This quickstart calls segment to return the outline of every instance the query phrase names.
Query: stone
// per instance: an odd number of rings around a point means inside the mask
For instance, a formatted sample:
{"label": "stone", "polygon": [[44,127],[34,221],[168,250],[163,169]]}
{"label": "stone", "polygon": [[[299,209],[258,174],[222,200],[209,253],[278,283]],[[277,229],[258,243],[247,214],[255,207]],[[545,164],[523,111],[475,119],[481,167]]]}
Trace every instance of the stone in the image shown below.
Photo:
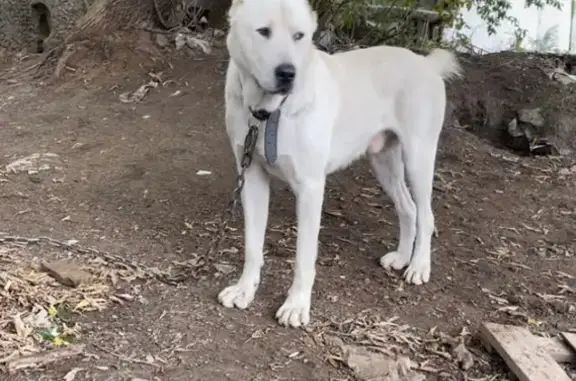
{"label": "stone", "polygon": [[521,122],[530,124],[538,128],[543,128],[545,125],[545,120],[541,112],[541,108],[534,108],[530,109],[520,109],[518,112],[518,120]]}
{"label": "stone", "polygon": [[167,37],[165,35],[158,33],[155,38],[156,43],[159,47],[163,48],[169,45],[169,41]]}
{"label": "stone", "polygon": [[354,372],[356,379],[363,381],[425,381],[424,375],[413,370],[411,361],[408,357],[399,356],[395,358],[382,353],[372,352],[363,347],[353,346],[344,346],[342,349],[344,353],[347,366]]}
{"label": "stone", "polygon": [[508,133],[511,137],[516,138],[524,136],[524,132],[519,128],[517,118],[513,118],[508,125],[508,130],[507,128]]}

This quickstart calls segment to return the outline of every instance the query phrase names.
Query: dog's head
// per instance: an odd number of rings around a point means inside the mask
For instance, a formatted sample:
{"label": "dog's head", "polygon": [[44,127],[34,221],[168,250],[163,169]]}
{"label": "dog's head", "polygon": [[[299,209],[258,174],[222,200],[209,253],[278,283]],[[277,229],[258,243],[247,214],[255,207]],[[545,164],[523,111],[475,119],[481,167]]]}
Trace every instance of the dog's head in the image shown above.
{"label": "dog's head", "polygon": [[287,94],[291,92],[297,80],[310,61],[314,47],[312,40],[312,36],[317,26],[317,15],[312,10],[307,0],[234,0],[229,12],[230,29],[227,40],[227,45],[230,56],[242,70],[254,78],[258,86],[267,93],[274,94]]}

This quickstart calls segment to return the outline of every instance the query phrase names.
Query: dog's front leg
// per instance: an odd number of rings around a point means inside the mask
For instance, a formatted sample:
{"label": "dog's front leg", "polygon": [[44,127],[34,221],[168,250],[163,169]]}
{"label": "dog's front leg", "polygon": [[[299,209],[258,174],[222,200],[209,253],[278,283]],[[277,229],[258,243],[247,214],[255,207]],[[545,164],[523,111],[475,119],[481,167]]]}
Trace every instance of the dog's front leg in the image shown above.
{"label": "dog's front leg", "polygon": [[225,307],[236,307],[240,309],[246,309],[253,299],[260,282],[260,274],[263,263],[263,249],[268,213],[270,191],[269,186],[269,176],[258,162],[253,162],[245,174],[245,184],[241,195],[244,216],[245,238],[245,259],[242,273],[240,278],[236,284],[226,288],[219,294],[218,299]]}
{"label": "dog's front leg", "polygon": [[302,182],[295,187],[295,191],[297,199],[297,218],[298,232],[294,273],[294,278],[286,300],[276,315],[279,323],[286,326],[299,327],[309,323],[312,290],[315,277],[315,267],[318,250],[318,241],[321,219],[321,215],[324,193],[325,179],[316,180]]}

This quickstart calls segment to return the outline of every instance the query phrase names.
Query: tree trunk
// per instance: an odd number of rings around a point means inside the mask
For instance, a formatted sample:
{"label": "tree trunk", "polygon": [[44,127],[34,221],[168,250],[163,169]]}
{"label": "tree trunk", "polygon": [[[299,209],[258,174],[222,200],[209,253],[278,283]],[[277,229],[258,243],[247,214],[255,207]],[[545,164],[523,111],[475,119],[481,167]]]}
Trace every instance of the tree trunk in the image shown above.
{"label": "tree trunk", "polygon": [[[102,36],[108,33],[121,29],[137,25],[147,21],[154,20],[154,0],[95,0],[89,8],[86,14],[77,21],[75,30],[71,37],[72,40]],[[171,0],[156,0],[163,8],[166,4],[171,3]]]}
{"label": "tree trunk", "polygon": [[[151,24],[156,23],[160,28],[169,29],[179,26],[186,11],[183,7],[199,4],[199,0],[95,0],[85,15],[78,20],[75,34],[82,39],[90,36],[107,34],[119,29],[141,25],[145,23]],[[209,0],[210,22],[213,25],[224,26],[226,19],[226,13],[232,0]]]}

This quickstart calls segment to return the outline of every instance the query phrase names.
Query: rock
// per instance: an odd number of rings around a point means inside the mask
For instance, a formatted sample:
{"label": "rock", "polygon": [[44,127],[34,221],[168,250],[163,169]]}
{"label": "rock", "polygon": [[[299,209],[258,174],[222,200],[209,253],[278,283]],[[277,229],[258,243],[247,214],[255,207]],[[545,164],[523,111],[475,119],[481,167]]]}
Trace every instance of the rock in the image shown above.
{"label": "rock", "polygon": [[533,125],[535,127],[540,128],[544,127],[545,121],[540,108],[534,108],[532,109],[522,109],[518,111],[518,120],[521,122]]}
{"label": "rock", "polygon": [[556,68],[556,69],[549,73],[551,79],[552,79],[562,84],[567,86],[576,84],[576,75],[571,74],[560,68]]}
{"label": "rock", "polygon": [[186,45],[186,38],[184,34],[178,33],[175,38],[175,41],[176,49],[179,50],[184,46]]}
{"label": "rock", "polygon": [[336,336],[326,335],[324,337],[324,341],[325,343],[328,347],[341,349],[345,347],[343,340]]}
{"label": "rock", "polygon": [[215,263],[214,266],[218,273],[221,274],[225,275],[230,274],[236,270],[236,267],[232,265],[224,263]]}
{"label": "rock", "polygon": [[573,167],[567,168],[562,168],[558,171],[558,175],[562,178],[565,178],[572,175],[576,175],[576,165],[571,166]]}
{"label": "rock", "polygon": [[425,380],[424,375],[413,370],[411,361],[409,358],[401,356],[395,359],[382,353],[378,353],[369,351],[363,347],[351,346],[344,346],[342,348],[347,366],[354,372],[357,379],[361,381],[421,381]]}
{"label": "rock", "polygon": [[[576,97],[574,97],[574,85],[566,86],[551,78],[547,73],[559,65],[554,63],[555,55],[537,55],[530,53],[501,52],[492,54],[474,55],[460,55],[459,59],[465,74],[460,80],[450,81],[447,85],[449,103],[454,103],[453,117],[447,111],[446,124],[450,125],[456,118],[465,129],[489,141],[496,147],[501,148],[505,147],[523,154],[539,155],[554,154],[573,154],[576,150]],[[560,55],[564,61],[570,60],[569,56]],[[569,73],[567,62],[564,70]]]}
{"label": "rock", "polygon": [[542,115],[540,108],[525,108],[517,111],[516,116],[508,123],[507,128],[508,139],[506,145],[513,150],[520,151],[525,154],[544,155],[557,154],[559,153],[555,145],[549,141],[548,137],[550,129],[547,125],[545,119]]}
{"label": "rock", "polygon": [[214,33],[213,34],[214,38],[225,38],[226,36],[226,32],[220,29],[214,29]]}
{"label": "rock", "polygon": [[156,44],[160,47],[163,48],[169,45],[169,41],[167,37],[165,35],[158,33],[155,37]]}
{"label": "rock", "polygon": [[65,261],[57,261],[49,263],[43,262],[41,265],[41,271],[45,272],[62,284],[71,287],[76,287],[89,281],[92,275],[81,269],[76,263]]}
{"label": "rock", "polygon": [[518,124],[518,120],[516,118],[512,119],[508,125],[507,133],[513,138],[517,138],[522,137],[524,136],[524,132],[519,128]]}
{"label": "rock", "polygon": [[36,183],[41,183],[42,181],[42,179],[37,171],[29,171],[28,173],[28,177],[31,182]]}

